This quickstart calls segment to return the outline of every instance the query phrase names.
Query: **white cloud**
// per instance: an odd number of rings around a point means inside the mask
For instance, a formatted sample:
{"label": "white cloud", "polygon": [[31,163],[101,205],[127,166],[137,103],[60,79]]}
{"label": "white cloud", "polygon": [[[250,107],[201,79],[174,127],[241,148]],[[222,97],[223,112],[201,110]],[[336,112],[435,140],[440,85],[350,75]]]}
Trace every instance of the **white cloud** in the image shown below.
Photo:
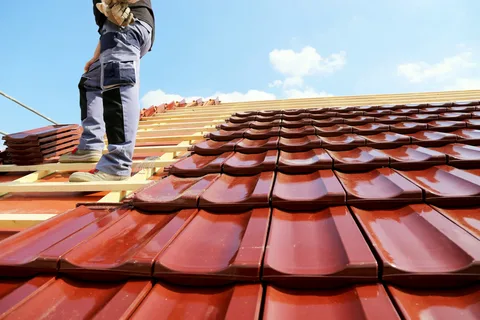
{"label": "white cloud", "polygon": [[317,92],[312,88],[308,87],[303,90],[295,89],[293,89],[285,90],[285,97],[288,99],[313,98],[318,97],[332,97],[333,95],[326,92],[325,91]]}
{"label": "white cloud", "polygon": [[219,97],[220,101],[225,102],[223,103],[232,102],[256,101],[269,100],[274,100],[277,98],[274,94],[262,91],[256,90],[250,90],[245,93],[236,92],[228,93],[217,93],[211,96],[210,98]]}
{"label": "white cloud", "polygon": [[177,94],[172,94],[166,93],[161,90],[147,92],[141,100],[143,108],[147,108],[153,105],[159,105],[164,103],[168,103],[174,101],[180,101],[184,99],[188,102],[201,98],[205,101],[212,98],[214,99],[218,97],[220,101],[225,103],[230,102],[257,101],[266,100],[276,100],[276,95],[267,92],[256,90],[249,90],[248,92],[244,93],[237,92],[225,93],[218,92],[212,95],[203,97],[185,97],[181,95]]}
{"label": "white cloud", "polygon": [[331,73],[340,69],[346,64],[346,52],[342,51],[331,55],[325,58],[320,55],[315,48],[308,46],[303,48],[299,53],[292,50],[280,50],[276,49],[270,52],[269,57],[272,65],[274,69],[287,76],[294,77],[303,77],[308,75],[312,75],[324,73]]}
{"label": "white cloud", "polygon": [[298,87],[302,87],[304,83],[304,81],[302,77],[298,77],[290,77],[286,78],[283,82],[283,87],[285,88]]}
{"label": "white cloud", "polygon": [[445,90],[479,90],[480,88],[480,78],[460,78],[455,80],[453,84],[445,87]]}
{"label": "white cloud", "polygon": [[[278,95],[284,98],[299,98],[322,97],[333,96],[325,91],[318,92],[314,89],[305,85],[304,77],[319,74],[331,73],[342,68],[346,63],[346,53],[343,51],[331,55],[327,57],[321,57],[315,48],[308,46],[297,52],[290,50],[280,50],[276,49],[270,52],[270,62],[275,69],[282,73],[285,78],[284,80],[277,79],[267,85],[271,88],[280,88]],[[201,98],[205,101],[211,98],[217,98],[224,103],[231,102],[258,101],[273,100],[278,99],[276,95],[269,92],[258,90],[250,90],[244,93],[235,91],[228,93],[217,92],[210,96],[198,97],[187,97],[177,94],[167,93],[160,89],[148,92],[141,101],[144,108],[174,101],[179,101],[184,99],[188,102]]]}
{"label": "white cloud", "polygon": [[173,101],[180,101],[184,99],[188,102],[198,99],[200,97],[184,97],[180,95],[176,94],[168,94],[161,90],[157,90],[153,91],[150,91],[145,94],[141,100],[142,106],[143,108],[147,108],[153,105],[160,105],[164,103],[169,103]]}
{"label": "white cloud", "polygon": [[278,87],[282,86],[283,82],[282,80],[276,80],[274,81],[268,85],[271,88]]}
{"label": "white cloud", "polygon": [[473,60],[473,55],[471,51],[466,51],[451,57],[444,58],[441,63],[431,64],[424,62],[405,63],[398,66],[397,69],[398,74],[406,78],[413,83],[420,83],[432,79],[439,81],[447,80],[465,69],[471,69],[476,67],[477,65]]}

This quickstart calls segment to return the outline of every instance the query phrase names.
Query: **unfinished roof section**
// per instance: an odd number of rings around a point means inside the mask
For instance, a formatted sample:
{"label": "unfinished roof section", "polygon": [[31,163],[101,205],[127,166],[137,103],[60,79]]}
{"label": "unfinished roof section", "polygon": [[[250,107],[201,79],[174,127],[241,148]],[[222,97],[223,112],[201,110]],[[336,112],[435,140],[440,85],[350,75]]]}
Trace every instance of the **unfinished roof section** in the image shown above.
{"label": "unfinished roof section", "polygon": [[[232,319],[289,319],[302,317],[336,319],[352,319],[361,315],[369,319],[414,319],[426,314],[437,316],[475,318],[478,307],[480,272],[480,152],[475,121],[480,119],[480,91],[460,92],[291,100],[214,105],[180,104],[144,111],[139,133],[134,176],[124,183],[88,184],[70,184],[46,179],[64,179],[70,170],[89,170],[89,165],[65,166],[57,164],[29,167],[5,165],[0,168],[12,172],[2,177],[0,207],[26,211],[21,214],[7,212],[10,217],[40,216],[40,199],[59,199],[65,191],[76,196],[62,204],[70,210],[60,214],[54,208],[47,221],[37,224],[40,219],[12,220],[0,230],[0,272],[13,278],[0,279],[0,318],[56,317],[73,312],[80,317],[108,317],[137,319],[181,317]],[[14,235],[10,235],[28,225],[35,226]],[[57,301],[55,309],[47,301]]]}

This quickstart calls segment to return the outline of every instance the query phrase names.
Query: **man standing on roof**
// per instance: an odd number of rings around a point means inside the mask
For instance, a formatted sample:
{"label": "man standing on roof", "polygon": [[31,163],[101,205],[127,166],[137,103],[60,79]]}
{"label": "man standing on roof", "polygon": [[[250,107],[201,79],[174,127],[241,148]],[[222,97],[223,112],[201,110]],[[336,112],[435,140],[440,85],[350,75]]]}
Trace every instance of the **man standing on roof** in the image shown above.
{"label": "man standing on roof", "polygon": [[[139,89],[140,59],[151,50],[154,41],[155,25],[154,14],[150,0],[93,0],[95,20],[99,28],[100,38],[93,57],[86,65],[79,84],[81,117],[83,132],[77,149],[62,156],[59,161],[63,163],[97,162],[96,169],[89,172],[74,172],[70,177],[70,182],[109,181],[117,181],[129,178],[131,174],[131,168],[140,112],[139,99]],[[108,153],[102,155],[105,132],[108,139]]]}

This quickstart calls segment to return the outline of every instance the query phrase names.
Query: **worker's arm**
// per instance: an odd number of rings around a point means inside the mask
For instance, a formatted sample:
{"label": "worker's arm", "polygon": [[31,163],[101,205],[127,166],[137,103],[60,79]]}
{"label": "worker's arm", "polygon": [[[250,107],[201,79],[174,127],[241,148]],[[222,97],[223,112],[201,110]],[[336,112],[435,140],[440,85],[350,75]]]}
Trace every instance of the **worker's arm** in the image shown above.
{"label": "worker's arm", "polygon": [[100,55],[100,41],[99,41],[96,48],[94,52],[93,58],[87,62],[84,68],[84,72],[86,73],[91,65],[98,59],[99,59]]}

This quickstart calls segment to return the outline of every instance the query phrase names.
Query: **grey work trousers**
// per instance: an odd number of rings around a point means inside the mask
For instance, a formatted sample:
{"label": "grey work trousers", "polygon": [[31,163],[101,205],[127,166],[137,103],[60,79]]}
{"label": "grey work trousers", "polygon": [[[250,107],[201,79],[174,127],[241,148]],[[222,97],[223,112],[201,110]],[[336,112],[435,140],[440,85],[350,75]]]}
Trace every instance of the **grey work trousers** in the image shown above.
{"label": "grey work trousers", "polygon": [[131,169],[140,113],[139,97],[140,73],[140,59],[150,50],[152,29],[147,23],[138,20],[132,25],[125,27],[119,27],[107,20],[100,32],[101,55],[99,59],[92,64],[87,72],[83,74],[79,83],[81,116],[83,131],[78,149],[83,150],[103,150],[105,132],[108,140],[108,152],[102,156],[96,167],[100,171],[110,174],[126,176],[131,174]]}

